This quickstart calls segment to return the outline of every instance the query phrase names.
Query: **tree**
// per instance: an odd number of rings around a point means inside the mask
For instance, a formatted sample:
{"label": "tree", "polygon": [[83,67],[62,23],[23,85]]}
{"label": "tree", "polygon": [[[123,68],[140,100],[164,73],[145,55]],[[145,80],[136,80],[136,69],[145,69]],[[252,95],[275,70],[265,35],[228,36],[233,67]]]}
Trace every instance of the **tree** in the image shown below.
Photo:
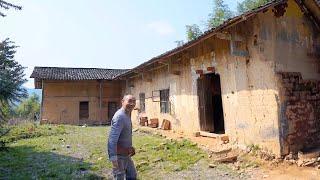
{"label": "tree", "polygon": [[207,22],[207,29],[214,28],[220,25],[225,21],[233,16],[233,14],[229,8],[228,5],[225,4],[223,0],[214,0],[213,3],[214,3],[213,12],[209,14],[209,18]]}
{"label": "tree", "polygon": [[13,42],[8,39],[3,40],[5,41],[0,42],[0,126],[7,117],[3,107],[9,107],[13,104],[22,100],[20,99],[27,97],[27,91],[21,86],[27,81],[24,77],[24,70],[25,68],[21,66],[18,62],[14,60],[14,55],[16,52],[17,45],[16,47]]}
{"label": "tree", "polygon": [[40,99],[38,95],[34,93],[31,96],[21,102],[18,107],[14,110],[15,115],[21,118],[28,119],[35,119],[36,116],[37,118],[40,113]]}
{"label": "tree", "polygon": [[[212,13],[211,13],[208,15],[209,17],[206,24],[206,29],[210,29],[218,26],[224,22],[226,20],[232,17],[234,15],[233,14],[229,8],[224,2],[224,0],[213,0],[213,8]],[[186,30],[187,40],[190,41],[195,39],[201,35],[203,33],[197,24],[192,24],[194,25],[186,25]]]}
{"label": "tree", "polygon": [[[11,3],[1,0],[0,1],[0,9],[9,10],[11,8],[15,9],[16,10],[21,10],[22,8],[21,6],[15,5]],[[6,15],[0,11],[0,16],[5,17]]]}
{"label": "tree", "polygon": [[244,0],[243,2],[239,3],[238,2],[237,9],[238,14],[241,14],[245,12],[253,9],[263,5],[271,1],[269,0]]}
{"label": "tree", "polygon": [[198,25],[194,24],[192,25],[186,25],[187,40],[190,41],[195,39],[199,37],[202,33],[202,32],[199,27]]}
{"label": "tree", "polygon": [[178,48],[179,47],[183,45],[184,45],[184,41],[182,40],[177,40],[173,42],[177,43],[176,44]]}

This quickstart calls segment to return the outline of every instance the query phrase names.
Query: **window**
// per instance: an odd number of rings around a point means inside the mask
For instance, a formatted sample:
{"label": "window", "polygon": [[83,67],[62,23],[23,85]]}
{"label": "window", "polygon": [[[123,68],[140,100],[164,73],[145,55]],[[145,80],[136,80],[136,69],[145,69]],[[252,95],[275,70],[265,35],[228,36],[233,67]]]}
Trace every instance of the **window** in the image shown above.
{"label": "window", "polygon": [[89,102],[87,101],[83,101],[85,102],[80,102],[79,107],[79,117],[80,121],[82,119],[88,119],[89,117]]}
{"label": "window", "polygon": [[145,93],[140,93],[139,96],[140,110],[140,112],[145,112]]}
{"label": "window", "polygon": [[169,89],[164,89],[166,90],[160,90],[160,112],[163,113],[168,113],[170,112],[169,99]]}

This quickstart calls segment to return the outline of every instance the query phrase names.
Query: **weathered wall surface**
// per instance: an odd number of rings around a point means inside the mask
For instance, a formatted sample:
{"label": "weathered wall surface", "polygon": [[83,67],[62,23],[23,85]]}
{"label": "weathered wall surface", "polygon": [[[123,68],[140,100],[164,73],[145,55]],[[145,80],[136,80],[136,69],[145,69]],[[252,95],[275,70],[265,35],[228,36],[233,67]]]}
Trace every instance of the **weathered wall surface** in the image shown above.
{"label": "weathered wall surface", "polygon": [[282,83],[282,87],[283,97],[285,100],[282,106],[283,112],[281,120],[283,125],[283,150],[284,154],[288,154],[289,152],[296,153],[302,149],[305,149],[314,147],[319,146],[320,142],[320,81],[314,80],[303,80],[300,73],[282,72],[284,73],[279,73],[279,78]]}
{"label": "weathered wall surface", "polygon": [[101,111],[100,108],[100,86],[99,82],[95,80],[89,81],[51,81],[45,80],[43,83],[43,106],[41,111],[42,115],[41,119],[49,123],[76,124],[80,124],[79,117],[79,105],[80,101],[89,101],[89,116],[88,120],[84,120],[86,124],[106,124],[108,120],[108,102],[112,101],[120,104],[122,84],[119,82],[102,81],[102,98]]}
{"label": "weathered wall surface", "polygon": [[[138,97],[140,92],[146,93],[146,113],[149,118],[159,118],[161,123],[162,118],[168,119],[173,123],[173,128],[189,132],[199,131],[198,99],[196,82],[201,73],[212,73],[212,69],[220,75],[225,126],[226,133],[232,140],[237,142],[241,145],[259,144],[260,146],[277,154],[285,154],[284,133],[286,126],[283,125],[283,105],[286,101],[282,94],[283,88],[283,83],[278,77],[278,72],[299,72],[304,80],[320,80],[319,60],[320,38],[319,32],[311,21],[305,17],[298,6],[293,0],[289,0],[287,3],[260,13],[224,31],[224,35],[210,38],[177,55],[172,56],[169,60],[173,63],[172,68],[180,70],[181,74],[177,76],[169,73],[166,66],[155,71],[151,70],[144,74],[145,79],[148,75],[152,82],[137,77],[132,80],[133,87],[126,90]],[[152,90],[170,88],[170,99],[174,109],[173,115],[160,113],[160,104],[150,99]],[[231,51],[230,44],[230,39],[222,37],[230,34],[235,40],[235,52]],[[319,104],[315,103],[314,109],[319,109]],[[136,111],[133,117],[137,117]],[[304,122],[304,118],[298,121]]]}
{"label": "weathered wall surface", "polygon": [[[187,62],[183,62],[173,66],[179,66],[179,70],[181,71],[181,75],[173,75],[168,72],[168,68],[169,67],[165,66],[154,71],[144,74],[144,80],[141,78],[135,78],[132,83],[133,83],[134,87],[130,88],[129,92],[133,94],[138,99],[140,93],[145,93],[146,98],[145,103],[146,112],[149,118],[158,118],[161,123],[163,119],[170,120],[172,125],[173,129],[178,130],[182,130],[186,132],[190,132],[196,131],[199,127],[199,122],[194,119],[198,119],[198,115],[197,102],[197,96],[192,91],[192,85],[190,73],[190,64]],[[171,113],[160,113],[160,102],[153,102],[152,97],[152,91],[162,90],[163,89],[170,89],[170,93]],[[133,114],[134,123],[138,124],[138,112],[136,109]],[[152,79],[152,82],[149,82],[145,79]],[[137,106],[139,106],[139,101],[137,101]]]}
{"label": "weathered wall surface", "polygon": [[[260,25],[255,28],[259,30],[257,43],[260,53],[260,59],[270,60],[274,62],[274,71],[278,74],[280,74],[278,82],[279,130],[279,138],[281,146],[281,154],[288,154],[290,151],[295,153],[303,148],[314,146],[318,143],[319,130],[316,124],[320,121],[317,111],[320,107],[317,98],[317,83],[320,79],[320,33],[313,22],[302,13],[297,4],[289,0],[285,6],[275,8],[273,13],[278,15],[276,19],[265,18],[260,18]],[[305,89],[306,85],[311,89]],[[263,15],[258,16],[263,17]]]}

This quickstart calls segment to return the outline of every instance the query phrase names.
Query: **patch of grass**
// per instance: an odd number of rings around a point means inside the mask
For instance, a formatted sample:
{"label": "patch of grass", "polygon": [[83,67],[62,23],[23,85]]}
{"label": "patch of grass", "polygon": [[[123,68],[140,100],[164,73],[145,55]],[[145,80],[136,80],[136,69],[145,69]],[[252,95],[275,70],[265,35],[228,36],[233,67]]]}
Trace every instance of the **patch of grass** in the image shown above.
{"label": "patch of grass", "polygon": [[251,144],[249,147],[251,151],[255,156],[261,149],[259,146],[260,145]]}
{"label": "patch of grass", "polygon": [[154,171],[155,168],[158,171],[170,172],[175,171],[180,171],[185,169],[192,165],[202,158],[205,157],[205,153],[198,148],[195,144],[187,140],[179,141],[171,140],[171,141],[151,135],[147,135],[145,136],[136,136],[135,138],[137,155],[133,158],[137,164],[137,168],[139,172],[143,175],[149,174],[149,171]]}
{"label": "patch of grass", "polygon": [[[24,127],[17,127],[11,131],[7,138],[8,146],[8,150],[0,152],[0,179],[83,179],[95,179],[105,177],[110,178],[112,166],[107,157],[106,148],[107,140],[110,128],[108,127],[88,127],[70,126],[28,125]],[[137,152],[133,159],[138,171],[139,178],[144,179],[154,179],[155,171],[159,174],[166,174],[167,172],[178,171],[186,169],[203,157],[205,157],[205,153],[199,149],[196,145],[186,140],[179,141],[167,140],[162,137],[141,132],[134,132],[133,137],[133,142]]]}
{"label": "patch of grass", "polygon": [[8,126],[3,128],[6,129],[10,129],[10,131],[5,135],[0,138],[0,142],[1,141],[5,143],[10,143],[21,139],[34,138],[34,137],[47,136],[62,134],[66,133],[66,130],[64,125],[56,125],[58,126],[52,125],[40,125],[33,123],[24,123],[26,124],[21,124],[13,126]]}

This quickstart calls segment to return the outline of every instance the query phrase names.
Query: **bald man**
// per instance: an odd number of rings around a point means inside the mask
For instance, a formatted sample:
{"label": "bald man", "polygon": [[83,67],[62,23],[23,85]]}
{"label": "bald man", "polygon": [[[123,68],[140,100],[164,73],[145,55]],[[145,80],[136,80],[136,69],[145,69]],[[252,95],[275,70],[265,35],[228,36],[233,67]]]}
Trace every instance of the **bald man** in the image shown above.
{"label": "bald man", "polygon": [[136,179],[137,175],[135,167],[131,157],[135,154],[135,150],[132,146],[132,130],[131,113],[134,108],[136,104],[136,99],[131,95],[125,95],[122,100],[122,106],[114,115],[111,122],[111,130],[109,135],[108,144],[108,152],[109,158],[113,165],[113,173],[114,179],[120,180],[127,179]]}

